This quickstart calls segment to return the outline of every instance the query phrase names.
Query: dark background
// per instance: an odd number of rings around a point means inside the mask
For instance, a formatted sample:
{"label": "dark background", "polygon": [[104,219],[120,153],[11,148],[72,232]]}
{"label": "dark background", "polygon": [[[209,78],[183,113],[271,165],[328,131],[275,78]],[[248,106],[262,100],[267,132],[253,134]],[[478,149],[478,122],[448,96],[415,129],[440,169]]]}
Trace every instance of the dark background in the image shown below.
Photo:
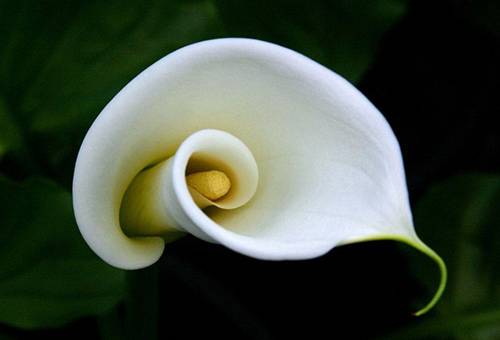
{"label": "dark background", "polygon": [[[294,262],[263,262],[246,257],[188,236],[168,246],[160,262],[152,268],[126,277],[131,288],[127,296],[139,313],[130,315],[126,301],[101,317],[84,317],[57,328],[25,330],[0,323],[0,332],[15,339],[29,339],[44,336],[60,339],[76,336],[118,338],[132,335],[126,325],[132,323],[143,324],[158,331],[160,338],[275,339],[376,338],[434,318],[440,311],[433,311],[419,319],[411,315],[432,294],[414,266],[434,267],[423,258],[415,266],[412,252],[403,246],[387,241],[351,245],[337,248],[319,259]],[[385,115],[400,142],[404,158],[411,201],[413,206],[428,192],[432,185],[455,175],[470,173],[494,174],[500,171],[500,137],[497,117],[499,113],[500,41],[498,6],[492,2],[437,0],[410,2],[405,12],[381,37],[374,49],[374,57],[366,71],[357,76],[357,86]],[[269,5],[257,1],[254,5],[222,4],[220,14],[227,17],[225,28],[229,35],[261,38],[297,49],[277,27],[286,19],[307,30],[309,16],[325,23],[310,29],[316,46],[327,48],[336,41],[328,23],[330,5],[312,2]],[[69,140],[34,134],[27,136],[43,165],[39,168],[21,162],[19,156],[7,154],[0,162],[1,173],[16,181],[24,180],[34,173],[55,179],[69,190],[73,165],[79,145],[91,121],[91,117],[69,132]],[[41,139],[60,154],[65,164],[56,168],[44,156],[48,150],[37,146]],[[153,282],[159,277],[158,284],[150,285],[157,293],[134,301],[135,285],[141,289],[144,278]],[[316,53],[314,48],[299,51],[333,68],[332,55]],[[451,335],[426,335],[422,338],[455,338]],[[106,325],[109,320],[121,326],[110,331]],[[243,6],[244,15],[236,7]],[[298,44],[306,47],[308,41]]]}

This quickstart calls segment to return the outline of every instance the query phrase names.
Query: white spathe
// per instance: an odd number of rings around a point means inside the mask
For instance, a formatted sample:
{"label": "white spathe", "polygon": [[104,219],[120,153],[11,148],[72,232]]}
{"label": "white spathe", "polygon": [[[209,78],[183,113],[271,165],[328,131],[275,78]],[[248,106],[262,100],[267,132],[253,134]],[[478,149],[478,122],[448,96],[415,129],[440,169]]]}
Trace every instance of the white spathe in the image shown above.
{"label": "white spathe", "polygon": [[[157,236],[131,237],[125,235],[120,225],[120,206],[125,192],[132,181],[144,168],[174,156],[180,145],[190,136],[201,130],[212,129],[228,133],[240,140],[254,156],[258,171],[258,184],[255,193],[248,203],[236,209],[212,209],[206,214],[196,206],[185,189],[174,190],[177,207],[188,220],[175,220],[181,227],[204,239],[219,243],[245,255],[268,260],[305,259],[319,256],[339,245],[373,239],[392,239],[408,243],[432,257],[439,264],[443,279],[434,299],[419,313],[424,312],[434,304],[444,288],[445,268],[440,258],[419,240],[413,226],[400,148],[390,127],[380,112],[355,88],[343,78],[308,58],[288,49],[269,43],[250,39],[228,38],[196,43],[171,53],[148,68],[129,83],[104,109],[93,124],[84,140],[76,164],[73,187],[74,210],[81,233],[89,245],[104,261],[119,268],[134,269],[145,267],[157,261],[164,249],[164,238]],[[186,187],[182,165],[172,186]]]}

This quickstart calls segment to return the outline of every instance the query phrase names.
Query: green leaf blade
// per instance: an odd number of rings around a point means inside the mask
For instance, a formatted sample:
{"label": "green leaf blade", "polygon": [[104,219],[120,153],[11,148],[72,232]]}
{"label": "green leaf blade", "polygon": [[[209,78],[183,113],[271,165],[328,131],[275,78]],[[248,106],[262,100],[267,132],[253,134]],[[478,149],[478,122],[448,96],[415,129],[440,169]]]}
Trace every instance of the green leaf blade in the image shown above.
{"label": "green leaf blade", "polygon": [[21,328],[38,328],[57,327],[84,316],[102,314],[120,302],[125,293],[125,279],[124,272],[113,268],[102,262],[87,248],[74,222],[70,195],[52,182],[38,179],[28,181],[21,185],[0,178],[0,212],[2,219],[0,242],[0,315],[0,321]]}

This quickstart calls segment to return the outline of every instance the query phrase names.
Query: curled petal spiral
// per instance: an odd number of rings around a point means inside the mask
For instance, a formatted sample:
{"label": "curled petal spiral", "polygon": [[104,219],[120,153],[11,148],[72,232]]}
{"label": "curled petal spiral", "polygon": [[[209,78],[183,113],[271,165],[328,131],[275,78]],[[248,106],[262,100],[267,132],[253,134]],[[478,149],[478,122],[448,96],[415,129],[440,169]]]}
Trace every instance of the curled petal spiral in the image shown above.
{"label": "curled petal spiral", "polygon": [[73,191],[75,215],[82,235],[94,252],[111,265],[125,269],[136,269],[149,266],[159,259],[167,243],[187,232],[206,241],[221,244],[239,253],[265,260],[289,260],[315,258],[340,245],[376,239],[391,239],[407,243],[433,258],[441,269],[441,282],[433,299],[418,314],[424,313],[436,303],[445,287],[446,269],[440,257],[419,239],[414,229],[399,144],[383,115],[354,87],[339,75],[298,53],[270,43],[249,39],[230,38],[200,42],[173,52],[146,69],[117,94],[96,119],[86,136],[79,152],[74,175]]}

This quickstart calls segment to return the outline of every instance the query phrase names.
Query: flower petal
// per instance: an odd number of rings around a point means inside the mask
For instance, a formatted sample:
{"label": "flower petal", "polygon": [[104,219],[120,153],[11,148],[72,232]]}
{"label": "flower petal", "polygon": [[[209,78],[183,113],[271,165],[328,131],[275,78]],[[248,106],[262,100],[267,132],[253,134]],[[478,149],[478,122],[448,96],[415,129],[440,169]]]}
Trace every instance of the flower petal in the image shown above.
{"label": "flower petal", "polygon": [[158,238],[129,239],[121,232],[118,216],[122,196],[134,177],[145,167],[172,156],[185,138],[198,130],[207,129],[223,130],[239,138],[253,153],[259,169],[259,186],[253,199],[242,207],[234,210],[212,209],[206,213],[197,208],[187,190],[177,188],[181,206],[193,224],[211,239],[243,254],[262,259],[305,259],[322,255],[335,246],[375,238],[399,239],[427,250],[414,231],[400,149],[395,136],[381,113],[356,89],[340,76],[302,55],[274,44],[248,39],[218,39],[187,46],[165,57],[147,69],[127,85],[106,107],[91,128],[82,146],[76,166],[74,184],[75,213],[82,233],[92,249],[110,264],[123,268],[139,268],[155,262],[163,250],[163,241]]}

